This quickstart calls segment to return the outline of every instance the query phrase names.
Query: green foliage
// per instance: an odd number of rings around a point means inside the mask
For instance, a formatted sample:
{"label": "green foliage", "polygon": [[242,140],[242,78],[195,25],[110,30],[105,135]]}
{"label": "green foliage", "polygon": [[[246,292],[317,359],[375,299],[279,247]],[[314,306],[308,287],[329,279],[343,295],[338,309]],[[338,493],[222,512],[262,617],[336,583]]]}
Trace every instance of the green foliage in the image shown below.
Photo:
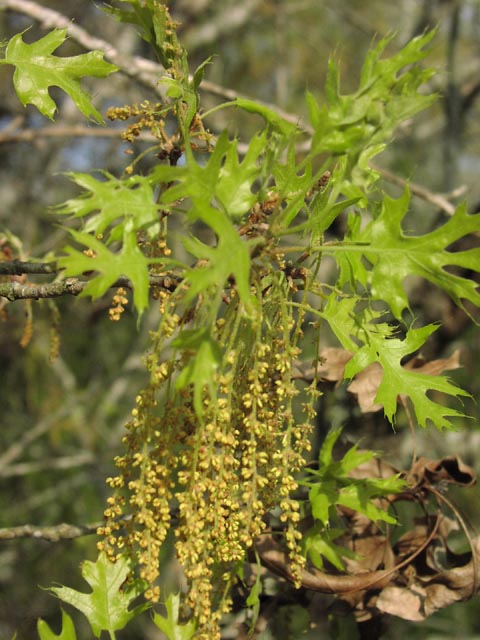
{"label": "green foliage", "polygon": [[190,640],[194,637],[195,631],[195,626],[192,620],[182,625],[179,620],[180,604],[180,595],[171,593],[168,597],[165,604],[167,616],[166,617],[155,612],[153,618],[155,624],[165,635],[168,640]]}
{"label": "green foliage", "polygon": [[88,255],[70,246],[66,247],[65,251],[67,255],[58,257],[58,265],[64,269],[65,276],[75,276],[92,270],[100,273],[90,278],[81,295],[88,295],[95,299],[103,295],[122,276],[129,278],[134,288],[134,304],[140,317],[148,305],[148,292],[149,288],[148,273],[148,265],[158,260],[148,259],[138,246],[135,232],[131,223],[126,223],[124,231],[122,249],[118,252],[110,251],[103,243],[89,233],[72,230],[70,232],[75,241],[84,246],[92,253]]}
{"label": "green foliage", "polygon": [[[97,300],[124,277],[130,282],[138,318],[148,309],[152,275],[174,283],[154,291],[161,317],[146,362],[150,382],[138,393],[123,442],[126,452],[115,459],[119,474],[107,482],[116,493],[107,503],[104,550],[118,561],[113,565],[103,553],[95,563],[84,562],[81,573],[93,590],[89,594],[58,586],[50,591],[85,614],[96,638],[105,630],[112,636],[147,606],[129,607],[147,586],[126,578],[136,571],[147,581],[150,600],[158,601],[158,558],[172,521],[172,505],[178,512],[176,552],[185,573],[185,593],[166,597],[166,616],[154,613],[154,622],[169,640],[218,639],[221,615],[231,607],[229,589],[255,540],[265,529],[270,514],[279,511],[294,583],[301,584],[305,552],[316,567],[323,570],[325,559],[341,572],[348,552],[338,543],[344,531],[336,520],[338,510],[346,507],[374,521],[397,523],[380,500],[405,488],[399,477],[357,479],[351,473],[376,455],[352,446],[342,458],[335,461],[332,451],[341,431],[329,432],[319,454],[317,468],[304,467],[318,392],[314,379],[300,415],[292,400],[298,394],[292,372],[297,359],[302,359],[303,333],[310,313],[318,319],[316,344],[325,323],[352,357],[344,369],[348,380],[375,363],[384,371],[375,399],[393,424],[399,395],[410,398],[419,426],[451,427],[452,418],[463,415],[428,395],[432,391],[455,397],[469,395],[442,376],[419,373],[404,367],[404,360],[422,347],[437,326],[404,326],[403,315],[410,305],[402,283],[409,274],[426,278],[464,309],[464,300],[480,307],[480,296],[472,281],[451,272],[451,266],[479,270],[480,250],[449,252],[450,244],[480,229],[480,215],[469,216],[462,205],[446,224],[423,236],[405,235],[402,225],[410,203],[408,189],[397,201],[377,190],[378,174],[368,164],[389,142],[397,125],[432,103],[436,96],[420,94],[419,88],[433,73],[419,65],[434,32],[419,36],[390,58],[381,57],[390,39],[383,39],[368,53],[356,93],[341,95],[338,66],[330,60],[324,104],[307,92],[306,101],[313,130],[310,147],[302,156],[296,151],[306,132],[270,108],[243,97],[201,114],[198,91],[207,60],[190,77],[186,52],[179,42],[167,8],[155,0],[121,0],[128,8],[108,10],[120,20],[137,26],[164,66],[165,100],[148,114],[159,163],[144,175],[131,175],[137,165],[134,161],[121,179],[103,171],[100,179],[85,173],[67,174],[82,192],[56,209],[82,228],[69,230],[71,242],[56,259],[64,277],[84,278],[83,294]],[[56,84],[69,94],[86,117],[102,120],[78,82],[85,74],[103,78],[115,70],[97,51],[72,58],[58,58],[51,54],[65,39],[66,31],[55,31],[29,46],[17,34],[8,45],[2,63],[16,65],[14,84],[23,104],[32,103],[50,119],[56,107],[47,90]],[[214,141],[203,122],[219,108],[233,106],[263,119],[264,127],[252,137],[243,156],[225,131]],[[298,474],[306,468],[306,515],[314,520],[300,544]],[[76,638],[71,618],[63,613],[61,636],[55,636],[44,621],[38,626],[40,638]],[[318,274],[324,256],[333,257],[339,267],[336,279],[324,283]],[[333,224],[342,213],[350,212],[346,236],[336,238]],[[247,603],[258,612],[261,578],[257,579]],[[173,136],[160,131],[168,117],[177,124]],[[138,566],[131,566],[124,554],[136,555]],[[138,115],[140,109],[126,109],[127,117]],[[386,305],[383,314],[376,310],[378,300]]]}
{"label": "green foliage", "polygon": [[202,396],[204,388],[208,388],[211,398],[216,399],[216,390],[213,382],[215,372],[221,364],[222,354],[219,344],[212,337],[208,327],[203,329],[184,331],[171,343],[173,347],[190,352],[192,355],[176,380],[176,388],[180,390],[193,385],[194,391],[194,407],[198,416],[202,415]]}
{"label": "green foliage", "polygon": [[[351,176],[351,184],[345,186],[349,196],[361,195],[364,190],[371,190],[379,175],[368,167],[369,160],[383,150],[399,123],[431,105],[436,95],[419,95],[418,88],[433,75],[433,69],[423,69],[417,64],[426,54],[424,49],[434,36],[434,30],[411,40],[401,51],[386,59],[379,58],[392,38],[383,38],[367,55],[362,71],[359,89],[354,94],[341,95],[338,67],[334,59],[330,59],[326,88],[326,104],[320,106],[311,93],[307,93],[307,102],[311,122],[313,126],[312,149],[315,153],[330,152],[336,155],[345,155]],[[404,68],[414,63],[414,67]]]}
{"label": "green foliage", "polygon": [[0,59],[0,64],[9,64],[16,67],[13,80],[17,94],[23,105],[32,104],[45,116],[52,120],[57,106],[48,91],[50,86],[58,86],[69,95],[84,116],[102,123],[102,117],[92,104],[90,97],[81,87],[79,79],[87,75],[102,78],[118,70],[115,66],[104,61],[102,52],[95,51],[68,58],[51,55],[66,39],[66,29],[59,29],[51,32],[33,44],[26,44],[22,38],[22,34],[18,34],[11,39],[6,47],[4,59]]}
{"label": "green foliage", "polygon": [[56,213],[82,219],[84,223],[84,230],[95,235],[102,235],[104,241],[109,243],[114,240],[121,241],[125,232],[125,226],[130,220],[134,220],[134,228],[139,231],[144,229],[150,236],[159,235],[159,208],[155,201],[154,191],[151,180],[147,177],[136,175],[119,179],[106,172],[102,172],[103,180],[99,180],[90,174],[70,172],[66,174],[73,182],[84,190],[80,196],[70,199],[61,205],[55,207]]}
{"label": "green foliage", "polygon": [[346,246],[334,255],[341,269],[339,285],[349,282],[355,288],[355,281],[368,288],[372,298],[385,301],[397,319],[401,319],[403,311],[408,308],[408,297],[403,285],[404,278],[415,275],[426,279],[448,294],[456,304],[467,312],[463,301],[467,300],[476,306],[480,306],[480,297],[474,280],[454,274],[449,268],[456,266],[471,270],[478,270],[480,263],[480,248],[463,251],[448,251],[448,247],[461,238],[478,230],[480,223],[480,214],[468,215],[466,205],[460,205],[448,221],[434,230],[421,236],[405,236],[402,230],[402,223],[410,203],[409,192],[407,188],[400,199],[394,199],[385,195],[378,215],[362,229],[360,215],[351,216]]}
{"label": "green foliage", "polygon": [[[131,603],[144,592],[144,586],[138,581],[128,584],[127,578],[131,570],[129,563],[125,558],[120,558],[116,563],[112,563],[101,553],[95,562],[87,561],[83,563],[81,571],[83,577],[92,589],[91,593],[85,593],[63,586],[49,588],[57,597],[79,610],[87,617],[95,637],[99,638],[102,631],[107,631],[111,634],[118,630],[123,629],[129,621],[147,608],[149,604],[140,604],[130,610]],[[61,638],[74,638],[71,622],[68,616],[63,618],[63,630]],[[48,639],[49,635],[43,635],[40,640]],[[40,629],[45,634],[45,626]]]}
{"label": "green foliage", "polygon": [[339,504],[363,514],[373,521],[380,520],[393,524],[397,520],[386,511],[377,507],[373,501],[377,498],[401,491],[404,487],[404,481],[397,476],[386,478],[367,478],[360,481],[352,477],[348,474],[361,465],[371,460],[376,454],[371,451],[358,451],[357,445],[351,447],[339,461],[333,460],[333,447],[341,433],[341,429],[328,433],[319,455],[318,464],[318,469],[308,471],[312,479],[305,482],[310,486],[309,497],[313,517],[325,526],[329,524],[333,505]]}
{"label": "green foliage", "polygon": [[383,405],[386,417],[393,423],[397,405],[397,397],[402,394],[410,398],[414,408],[419,426],[425,427],[429,419],[438,429],[451,427],[450,417],[463,415],[460,411],[444,406],[429,398],[427,394],[431,389],[454,396],[468,396],[468,393],[454,385],[444,376],[430,375],[409,370],[401,365],[404,358],[418,350],[438,327],[434,325],[428,325],[419,329],[409,328],[403,341],[395,336],[395,328],[389,324],[377,322],[383,315],[368,308],[355,312],[358,300],[354,298],[338,298],[335,294],[331,294],[325,307],[324,314],[332,330],[344,348],[355,354],[345,367],[345,379],[351,378],[376,361],[382,366],[383,376],[375,400]]}
{"label": "green foliage", "polygon": [[73,621],[69,615],[62,609],[62,628],[59,634],[55,634],[44,620],[38,620],[37,629],[40,640],[76,640],[77,638]]}
{"label": "green foliage", "polygon": [[333,448],[341,434],[341,429],[329,431],[321,448],[318,459],[318,469],[307,469],[309,478],[301,483],[309,488],[308,500],[310,513],[316,522],[306,533],[303,539],[304,548],[314,565],[323,570],[323,557],[339,570],[344,570],[343,557],[355,557],[344,547],[337,545],[334,541],[345,533],[345,529],[330,525],[336,518],[335,506],[340,505],[364,515],[372,521],[380,520],[390,524],[397,524],[396,518],[378,504],[378,499],[402,491],[406,483],[398,476],[386,478],[368,478],[360,479],[350,476],[351,472],[361,465],[369,462],[375,457],[375,453],[369,450],[359,451],[357,445],[352,446],[338,461],[333,458]]}

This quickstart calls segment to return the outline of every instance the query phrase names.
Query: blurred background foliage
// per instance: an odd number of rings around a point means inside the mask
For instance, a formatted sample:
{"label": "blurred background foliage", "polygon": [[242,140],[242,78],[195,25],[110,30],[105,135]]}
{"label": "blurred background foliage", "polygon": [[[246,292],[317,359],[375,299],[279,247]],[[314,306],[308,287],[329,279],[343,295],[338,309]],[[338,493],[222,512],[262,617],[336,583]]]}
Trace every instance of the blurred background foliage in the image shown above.
{"label": "blurred background foliage", "polygon": [[[189,51],[191,68],[213,55],[206,79],[223,87],[278,106],[302,117],[306,116],[305,89],[322,93],[328,59],[332,52],[341,61],[343,91],[355,90],[364,57],[373,39],[396,32],[389,51],[393,51],[427,28],[439,27],[426,63],[438,70],[428,87],[440,93],[435,106],[398,131],[395,142],[379,159],[378,164],[439,194],[462,193],[453,203],[467,197],[472,212],[480,209],[480,2],[476,0],[354,0],[174,0],[168,4],[180,24],[179,35]],[[135,317],[127,312],[119,324],[112,324],[108,318],[109,299],[92,303],[73,298],[54,301],[1,303],[0,336],[0,528],[28,524],[42,525],[95,523],[101,519],[106,490],[103,479],[112,472],[112,457],[119,451],[123,426],[144,376],[142,356],[155,323],[155,310],[137,330]],[[0,68],[0,226],[18,237],[17,257],[42,257],[63,241],[50,207],[75,194],[74,187],[60,172],[105,168],[119,176],[130,161],[118,136],[73,135],[73,127],[86,125],[63,93],[56,123],[65,133],[52,138],[38,134],[46,124],[32,108],[22,109],[12,89],[10,68]],[[11,638],[16,630],[19,640],[34,638],[36,617],[58,620],[58,602],[36,586],[59,582],[80,588],[79,561],[94,554],[94,536],[53,543],[30,539],[0,542],[0,638]],[[416,434],[419,453],[431,458],[454,452],[479,470],[480,436],[476,399],[480,396],[480,345],[478,329],[465,314],[454,309],[446,298],[423,282],[409,281],[415,315],[423,321],[443,323],[424,351],[427,357],[444,357],[461,348],[463,369],[451,375],[473,395],[465,407],[475,419],[459,421],[460,432],[441,433],[431,430]],[[351,397],[341,390],[326,390],[319,413],[319,433],[343,423],[348,438],[384,452],[387,460],[408,467],[412,449],[411,435],[401,424],[395,434],[379,414],[361,415]],[[331,601],[316,597],[307,603],[276,600],[272,628],[259,636],[262,640],[296,638],[356,638],[352,621],[331,607]],[[87,0],[44,0],[38,4],[61,12],[93,34],[112,42],[121,52],[149,57],[150,53],[131,27],[119,24],[101,12],[100,3]],[[420,624],[391,619],[383,637],[395,640],[407,634],[413,639],[480,638],[480,621],[475,601],[451,608]],[[100,110],[147,99],[156,100],[144,87],[119,74],[104,81],[86,81]],[[38,39],[45,32],[30,18],[9,10],[0,12],[0,40],[27,29],[26,41]],[[409,231],[420,233],[445,220],[445,213],[416,196],[408,219]],[[231,110],[218,112],[208,123],[215,134],[226,126],[246,142],[258,123]],[[478,491],[452,497],[475,525],[479,525]],[[148,627],[127,629],[120,638],[159,638],[159,632]],[[50,362],[52,324],[58,327],[61,342],[58,355]],[[67,56],[84,52],[72,39],[58,52]],[[209,91],[202,93],[205,111],[222,100]],[[14,133],[25,129],[37,132],[29,142],[15,140]],[[396,197],[401,188],[385,182],[385,190]],[[232,625],[229,638],[241,637]],[[311,630],[307,609],[316,626]]]}

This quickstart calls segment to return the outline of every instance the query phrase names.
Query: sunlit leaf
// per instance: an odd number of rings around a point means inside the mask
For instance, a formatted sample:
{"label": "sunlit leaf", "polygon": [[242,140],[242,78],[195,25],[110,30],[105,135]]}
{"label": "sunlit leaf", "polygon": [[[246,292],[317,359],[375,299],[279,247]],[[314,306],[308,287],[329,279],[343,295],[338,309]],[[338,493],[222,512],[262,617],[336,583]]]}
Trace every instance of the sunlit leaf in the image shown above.
{"label": "sunlit leaf", "polygon": [[462,415],[460,411],[434,401],[428,395],[430,391],[436,391],[456,397],[469,394],[453,384],[444,376],[416,372],[402,366],[402,360],[419,349],[436,329],[436,325],[429,325],[417,329],[409,328],[403,340],[396,336],[392,326],[377,321],[381,315],[366,308],[360,313],[355,312],[356,300],[352,298],[337,299],[333,294],[325,307],[325,316],[343,347],[354,354],[345,367],[345,379],[350,379],[374,362],[379,362],[384,372],[374,401],[384,405],[384,412],[389,421],[393,422],[397,406],[397,397],[402,394],[409,397],[412,402],[419,425],[425,427],[429,419],[439,428],[452,427],[450,418]]}
{"label": "sunlit leaf", "polygon": [[15,65],[14,84],[17,94],[23,105],[32,104],[45,116],[52,119],[57,108],[55,101],[49,96],[49,87],[58,86],[69,95],[83,115],[102,123],[102,117],[92,104],[90,96],[81,86],[79,81],[83,76],[105,77],[117,70],[115,66],[103,60],[103,52],[93,51],[71,57],[59,57],[51,54],[66,40],[67,29],[58,29],[51,32],[33,44],[25,44],[20,33],[12,37],[7,46],[4,59],[0,59],[0,64]]}
{"label": "sunlit leaf", "polygon": [[191,620],[184,624],[179,623],[180,609],[180,594],[174,594],[170,593],[165,604],[166,610],[166,616],[161,615],[155,611],[153,618],[154,623],[165,635],[168,640],[190,640],[194,637],[195,631],[195,623]]}
{"label": "sunlit leaf", "polygon": [[143,592],[144,588],[137,581],[126,587],[125,582],[130,570],[127,560],[120,558],[114,563],[108,560],[105,555],[100,554],[96,562],[86,561],[82,564],[82,576],[91,588],[91,593],[85,593],[64,586],[49,588],[57,597],[79,610],[87,617],[95,637],[99,638],[102,631],[114,632],[123,628],[133,618],[148,607],[148,603],[138,605],[133,609],[129,609],[132,602]]}
{"label": "sunlit leaf", "polygon": [[64,249],[66,255],[58,258],[58,265],[64,269],[64,276],[78,276],[86,272],[99,272],[89,279],[81,295],[88,295],[95,299],[101,297],[122,275],[131,281],[134,290],[133,299],[136,310],[140,317],[148,305],[149,276],[148,265],[157,262],[167,263],[168,259],[150,259],[143,254],[137,243],[136,233],[126,226],[124,234],[122,247],[118,253],[111,250],[89,233],[70,230],[70,233],[75,241],[85,246],[90,251],[89,255],[70,246]]}
{"label": "sunlit leaf", "polygon": [[176,387],[181,390],[191,384],[194,388],[194,406],[198,415],[202,415],[202,395],[206,387],[209,391],[211,398],[215,400],[216,392],[213,377],[215,372],[221,364],[222,352],[217,342],[211,335],[208,328],[203,329],[182,331],[179,336],[172,341],[172,347],[191,352],[191,356],[176,380]]}
{"label": "sunlit leaf", "polygon": [[158,231],[158,223],[159,217],[158,206],[155,202],[154,191],[150,178],[142,176],[133,176],[121,179],[116,178],[107,172],[103,172],[103,181],[89,174],[72,172],[66,174],[73,182],[84,189],[83,193],[76,197],[69,200],[55,208],[56,212],[65,215],[81,218],[85,220],[84,230],[102,235],[108,232],[107,237],[108,241],[121,239],[125,229],[125,223],[133,220],[136,230],[144,229],[151,234]]}
{"label": "sunlit leaf", "polygon": [[41,619],[38,620],[37,625],[37,630],[40,640],[76,640],[77,638],[75,628],[71,617],[62,608],[62,627],[59,635],[53,632],[47,622]]}
{"label": "sunlit leaf", "polygon": [[[410,199],[409,192],[407,188],[398,200],[385,196],[378,216],[362,230],[359,224],[350,227],[351,248],[347,245],[334,254],[342,269],[340,284],[352,279],[370,287],[373,298],[386,301],[397,318],[401,318],[404,310],[408,308],[408,297],[403,284],[407,276],[416,275],[428,280],[451,297],[455,304],[466,311],[464,300],[468,300],[476,306],[480,306],[480,294],[477,290],[477,284],[472,278],[455,274],[448,268],[459,267],[473,271],[480,271],[480,248],[458,251],[447,250],[453,243],[466,235],[480,231],[480,214],[469,215],[465,205],[459,206],[447,222],[432,231],[421,236],[405,236],[402,227],[402,222],[407,212]],[[366,266],[365,257],[370,266]]]}

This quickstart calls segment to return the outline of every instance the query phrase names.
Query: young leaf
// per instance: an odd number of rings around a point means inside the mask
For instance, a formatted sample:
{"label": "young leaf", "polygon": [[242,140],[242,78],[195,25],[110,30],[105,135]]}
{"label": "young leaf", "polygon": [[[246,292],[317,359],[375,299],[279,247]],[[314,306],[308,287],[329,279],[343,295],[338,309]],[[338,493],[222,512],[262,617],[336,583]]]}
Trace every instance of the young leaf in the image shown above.
{"label": "young leaf", "polygon": [[213,378],[214,373],[221,363],[222,355],[219,345],[211,336],[208,328],[196,330],[186,330],[180,333],[178,337],[172,341],[172,346],[179,349],[193,351],[195,355],[189,359],[186,366],[180,373],[176,381],[176,389],[182,389],[191,384],[194,386],[194,407],[198,415],[202,415],[202,396],[204,387],[208,388],[213,400],[216,394]]}
{"label": "young leaf", "polygon": [[163,632],[168,640],[191,640],[195,633],[195,623],[191,620],[184,624],[180,624],[179,619],[180,599],[180,595],[170,593],[165,604],[167,612],[166,618],[158,613],[154,613],[153,621],[158,628]]}
{"label": "young leaf", "polygon": [[266,106],[245,98],[237,98],[232,104],[248,112],[258,114],[271,126],[273,130],[278,132],[287,137],[294,135],[297,130],[297,125],[287,121],[283,118],[274,110]]}
{"label": "young leaf", "polygon": [[[340,285],[353,277],[363,286],[370,284],[373,298],[385,300],[397,318],[401,319],[402,313],[408,306],[408,298],[403,286],[404,279],[409,275],[417,275],[428,280],[447,293],[458,306],[468,313],[462,300],[467,300],[480,307],[480,294],[473,279],[454,274],[447,269],[454,266],[474,271],[480,271],[480,248],[454,252],[446,249],[453,243],[464,236],[480,231],[480,214],[468,215],[465,205],[461,205],[447,222],[433,231],[421,236],[405,236],[402,230],[402,221],[407,212],[410,199],[409,192],[406,188],[399,200],[385,196],[378,216],[362,230],[359,225],[351,225],[349,238],[355,246],[341,246],[335,256],[341,268]],[[365,257],[371,267],[365,267]],[[330,252],[330,248],[326,247],[326,252]]]}
{"label": "young leaf", "polygon": [[62,608],[62,628],[59,634],[55,634],[44,620],[39,619],[37,623],[37,630],[40,640],[75,640],[77,638],[73,622],[70,616]]}
{"label": "young leaf", "polygon": [[129,226],[126,226],[123,239],[123,245],[119,253],[113,253],[101,242],[89,233],[69,230],[74,240],[88,248],[92,253],[91,257],[68,245],[64,250],[67,255],[58,258],[58,265],[64,269],[65,277],[78,276],[85,272],[94,271],[100,272],[86,283],[81,295],[90,295],[94,300],[100,297],[122,276],[127,277],[132,283],[134,290],[133,301],[140,318],[148,304],[149,276],[148,265],[155,262],[165,263],[165,259],[148,259],[141,251],[137,244],[136,235]]}
{"label": "young leaf", "polygon": [[176,172],[166,171],[164,167],[157,167],[152,174],[153,178],[164,181],[167,175],[178,183],[163,193],[162,202],[169,203],[185,196],[189,196],[196,205],[189,213],[190,220],[194,222],[197,212],[214,202],[220,205],[228,216],[236,221],[247,214],[258,197],[252,192],[253,185],[258,178],[260,173],[257,159],[264,150],[267,143],[267,135],[265,131],[253,136],[246,154],[242,162],[238,161],[237,140],[229,141],[227,132],[223,132],[218,138],[215,147],[206,164],[199,164],[190,149],[186,149],[187,163],[187,168],[178,167]]}
{"label": "young leaf", "polygon": [[71,172],[66,174],[70,179],[85,190],[80,196],[68,200],[64,203],[56,207],[57,213],[84,219],[88,217],[84,227],[85,231],[103,235],[108,230],[108,240],[121,240],[125,230],[125,223],[132,220],[136,230],[144,229],[153,234],[158,226],[158,207],[155,202],[153,187],[149,178],[142,176],[133,176],[122,179],[118,179],[107,172],[102,172],[106,180],[97,180],[93,175]]}
{"label": "young leaf", "polygon": [[[403,393],[411,399],[419,425],[425,427],[428,419],[432,421],[437,428],[451,428],[451,421],[447,418],[464,415],[459,411],[442,405],[430,399],[427,394],[432,390],[457,397],[470,395],[453,384],[445,376],[431,375],[402,367],[402,360],[408,355],[418,350],[436,329],[435,324],[416,329],[409,329],[404,340],[394,337],[392,326],[377,322],[380,314],[367,309],[357,315],[354,311],[356,300],[347,298],[338,300],[333,294],[326,305],[324,311],[331,328],[344,348],[355,354],[345,367],[344,379],[350,379],[373,362],[378,362],[383,370],[383,376],[374,401],[383,405],[385,414],[388,420],[393,423],[397,405],[397,397]],[[361,343],[360,348],[356,341]]]}
{"label": "young leaf", "polygon": [[0,64],[9,64],[16,67],[13,80],[16,92],[23,105],[32,104],[45,116],[52,120],[57,107],[54,101],[49,94],[49,87],[58,86],[68,94],[85,117],[102,122],[102,117],[92,104],[89,94],[81,88],[79,79],[85,76],[105,77],[117,70],[115,66],[103,60],[103,52],[95,51],[71,57],[58,57],[51,54],[66,40],[67,29],[59,29],[51,32],[33,44],[25,44],[21,34],[14,35],[7,45],[4,58],[0,60]]}
{"label": "young leaf", "polygon": [[369,479],[361,480],[357,479],[347,486],[340,488],[336,503],[363,514],[373,521],[381,520],[390,524],[397,524],[396,518],[391,515],[386,511],[384,506],[380,507],[375,504],[374,499],[386,494],[385,490],[381,491],[377,484],[372,485]]}
{"label": "young leaf", "polygon": [[421,95],[417,89],[432,76],[433,71],[415,66],[402,71],[407,65],[416,65],[425,55],[424,48],[434,35],[433,31],[411,41],[408,45],[390,58],[379,59],[389,40],[385,39],[369,52],[363,70],[359,89],[353,94],[341,95],[338,68],[333,59],[329,61],[326,89],[327,104],[319,105],[311,93],[307,93],[307,103],[310,119],[314,129],[311,150],[312,155],[326,152],[347,157],[350,171],[350,190],[342,194],[348,198],[360,196],[351,187],[360,187],[367,192],[378,179],[378,174],[368,166],[368,160],[383,150],[384,144],[390,140],[395,129],[402,121],[430,105],[436,99],[436,95]]}
{"label": "young leaf", "polygon": [[261,564],[257,555],[256,577],[246,601],[246,606],[250,608],[251,612],[251,616],[249,634],[253,636],[254,631],[259,616],[261,604],[260,597],[263,591],[263,587],[261,577],[262,577]]}
{"label": "young leaf", "polygon": [[236,140],[232,142],[226,150],[225,159],[218,176],[218,180],[215,186],[215,195],[230,217],[237,220],[246,214],[256,201],[256,196],[252,191],[252,186],[258,178],[259,170],[257,164],[258,156],[264,151],[267,140],[266,130],[259,134],[253,135],[243,161],[239,162]]}
{"label": "young leaf", "polygon": [[328,525],[330,518],[330,508],[335,505],[338,494],[338,487],[336,482],[332,480],[328,481],[322,479],[320,482],[313,484],[309,492],[309,500],[313,518],[321,522],[324,526]]}
{"label": "young leaf", "polygon": [[131,610],[129,608],[133,600],[143,593],[143,588],[138,582],[125,589],[125,582],[130,571],[128,561],[120,557],[115,563],[110,562],[104,554],[100,554],[96,562],[85,561],[82,565],[82,576],[91,587],[91,593],[85,593],[66,587],[55,587],[49,588],[57,597],[81,611],[88,619],[95,637],[99,638],[102,631],[114,632],[123,628],[130,620],[149,607],[148,603],[139,605]]}
{"label": "young leaf", "polygon": [[[377,498],[401,491],[404,487],[404,482],[397,476],[382,478],[368,478],[360,480],[350,476],[352,471],[372,459],[376,454],[372,451],[359,451],[355,445],[349,449],[343,457],[336,462],[333,458],[333,448],[341,433],[341,429],[331,430],[327,435],[320,450],[318,469],[308,469],[311,479],[300,482],[309,487],[309,499],[311,514],[316,522],[314,526],[315,531],[313,535],[317,535],[319,523],[325,528],[329,525],[332,508],[336,505],[343,505],[366,516],[373,521],[380,520],[395,524],[395,519],[383,509],[379,508],[375,502]],[[314,544],[310,544],[311,552],[315,555],[320,553],[319,541],[314,540]]]}
{"label": "young leaf", "polygon": [[316,568],[320,570],[324,569],[323,557],[329,562],[339,571],[345,571],[345,566],[343,560],[344,557],[354,558],[355,554],[350,550],[345,547],[335,544],[334,541],[345,533],[344,529],[331,528],[327,528],[317,523],[307,531],[302,539],[302,545],[306,553]]}
{"label": "young leaf", "polygon": [[234,277],[239,296],[243,303],[248,313],[253,313],[255,302],[250,290],[250,257],[248,251],[248,246],[239,236],[234,225],[225,213],[205,205],[200,209],[195,209],[197,216],[214,230],[218,238],[218,243],[216,247],[211,247],[194,238],[186,237],[182,241],[186,249],[200,260],[204,260],[206,264],[198,266],[189,270],[185,273],[185,280],[190,286],[186,299],[190,300],[207,289],[222,290],[230,276]]}

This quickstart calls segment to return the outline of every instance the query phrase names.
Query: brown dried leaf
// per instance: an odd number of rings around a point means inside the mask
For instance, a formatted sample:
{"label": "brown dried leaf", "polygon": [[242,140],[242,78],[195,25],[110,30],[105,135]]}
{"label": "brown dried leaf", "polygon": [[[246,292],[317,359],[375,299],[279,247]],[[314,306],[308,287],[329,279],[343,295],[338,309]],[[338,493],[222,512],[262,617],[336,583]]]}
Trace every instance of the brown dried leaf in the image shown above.
{"label": "brown dried leaf", "polygon": [[318,367],[318,376],[322,379],[329,381],[339,382],[344,379],[345,366],[354,355],[350,352],[340,348],[325,348],[320,353],[321,362]]}
{"label": "brown dried leaf", "polygon": [[[393,547],[387,534],[364,516],[344,507],[337,507],[348,533],[336,541],[357,554],[356,559],[344,558],[347,574],[324,572],[310,566],[301,572],[302,588],[336,595],[355,612],[356,619],[363,622],[384,614],[394,615],[411,621],[421,621],[446,606],[470,598],[478,589],[480,582],[480,537],[470,540],[472,552],[460,554],[453,553],[446,544],[449,534],[460,529],[461,521],[443,515],[439,508],[445,499],[435,485],[441,485],[444,491],[450,483],[469,488],[476,480],[475,472],[455,455],[436,460],[420,458],[405,476],[409,487],[404,493],[391,496],[390,501],[404,501],[413,506],[421,504],[423,515],[414,519],[413,527],[403,535]],[[261,537],[255,545],[264,566],[289,581],[293,581],[287,555],[270,534]],[[387,477],[399,472],[394,467],[378,459],[372,459],[351,473],[356,477]],[[428,504],[429,496],[435,499],[436,514]]]}
{"label": "brown dried leaf", "polygon": [[357,375],[351,384],[346,388],[349,392],[357,395],[357,400],[362,413],[372,412],[376,412],[382,409],[383,405],[375,402],[375,398],[382,380],[383,374],[383,369],[379,363],[376,362],[369,365]]}
{"label": "brown dried leaf", "polygon": [[461,566],[445,570],[429,576],[418,574],[410,582],[407,587],[387,586],[381,591],[376,602],[376,606],[379,611],[409,620],[416,621],[424,620],[439,610],[457,602],[469,599],[474,593],[480,580],[480,538],[475,538],[473,542],[472,556],[469,562]]}
{"label": "brown dried leaf", "polygon": [[432,460],[422,457],[417,460],[410,471],[407,475],[407,481],[410,486],[418,486],[427,483],[433,485],[441,483],[445,483],[454,484],[467,487],[474,485],[476,481],[476,473],[471,467],[467,465],[457,456],[448,456],[438,460]]}

